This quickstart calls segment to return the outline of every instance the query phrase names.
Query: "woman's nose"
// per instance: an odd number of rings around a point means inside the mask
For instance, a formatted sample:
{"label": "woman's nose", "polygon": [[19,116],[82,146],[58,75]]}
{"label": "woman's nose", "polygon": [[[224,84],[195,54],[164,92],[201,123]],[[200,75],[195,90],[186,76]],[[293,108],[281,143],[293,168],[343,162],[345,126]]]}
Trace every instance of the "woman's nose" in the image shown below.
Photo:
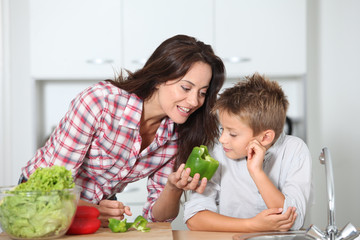
{"label": "woman's nose", "polygon": [[197,93],[192,93],[187,97],[187,101],[191,106],[195,107],[198,106],[200,101],[199,102],[198,95]]}

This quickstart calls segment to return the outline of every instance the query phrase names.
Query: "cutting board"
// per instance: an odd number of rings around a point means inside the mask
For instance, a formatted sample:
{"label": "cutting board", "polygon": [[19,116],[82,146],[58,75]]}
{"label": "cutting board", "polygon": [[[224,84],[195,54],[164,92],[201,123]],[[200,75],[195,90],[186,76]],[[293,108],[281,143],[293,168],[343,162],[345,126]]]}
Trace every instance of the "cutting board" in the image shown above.
{"label": "cutting board", "polygon": [[[170,223],[148,223],[147,226],[151,228],[150,232],[145,233],[132,229],[127,232],[123,233],[112,233],[109,228],[100,228],[97,232],[93,234],[83,235],[66,235],[62,237],[56,239],[77,240],[102,240],[109,239],[107,240],[116,239],[136,240],[145,239],[168,240],[172,240],[173,238],[172,231]],[[0,233],[0,240],[8,240],[12,239],[5,233]]]}

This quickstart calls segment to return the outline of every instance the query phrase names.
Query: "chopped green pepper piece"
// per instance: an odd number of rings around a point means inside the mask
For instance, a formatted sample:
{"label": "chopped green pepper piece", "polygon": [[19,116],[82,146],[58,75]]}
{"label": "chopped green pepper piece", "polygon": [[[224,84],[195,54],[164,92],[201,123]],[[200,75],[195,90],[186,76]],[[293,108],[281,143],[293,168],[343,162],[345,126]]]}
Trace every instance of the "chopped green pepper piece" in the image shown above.
{"label": "chopped green pepper piece", "polygon": [[127,223],[127,219],[121,220],[123,221],[112,218],[110,218],[109,221],[109,225],[108,225],[112,232],[116,232],[114,233],[121,232],[125,232],[131,227],[132,223]]}
{"label": "chopped green pepper piece", "polygon": [[121,232],[125,232],[129,230],[130,228],[134,228],[139,231],[144,232],[149,232],[151,228],[147,227],[148,222],[143,216],[139,215],[135,220],[134,222],[127,223],[127,219],[122,220],[118,220],[113,218],[109,218],[109,225],[108,225],[111,231],[115,233]]}
{"label": "chopped green pepper piece", "polygon": [[135,220],[133,224],[132,223],[132,227],[133,227],[137,230],[143,232],[149,232],[150,230],[150,228],[148,227],[146,227],[148,222],[145,218],[140,215],[139,215]]}
{"label": "chopped green pepper piece", "polygon": [[191,171],[190,176],[194,177],[195,173],[199,173],[200,175],[200,179],[204,178],[205,177],[209,180],[210,180],[216,171],[219,165],[218,161],[211,157],[208,151],[207,146],[203,145],[200,145],[200,147],[194,147],[186,162],[185,169],[190,167]]}

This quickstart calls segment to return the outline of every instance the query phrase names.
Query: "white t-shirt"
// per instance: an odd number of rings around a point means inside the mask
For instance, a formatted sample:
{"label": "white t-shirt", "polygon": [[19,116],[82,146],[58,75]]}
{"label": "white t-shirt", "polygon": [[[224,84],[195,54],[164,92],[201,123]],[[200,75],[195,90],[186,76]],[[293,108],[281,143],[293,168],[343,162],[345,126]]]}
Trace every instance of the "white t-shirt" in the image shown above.
{"label": "white t-shirt", "polygon": [[[251,218],[267,208],[267,207],[247,169],[247,164],[245,158],[235,160],[227,158],[222,148],[221,144],[217,144],[210,154],[220,163],[218,169],[210,181],[209,181],[203,194],[194,192],[190,192],[190,199],[185,203],[184,214],[184,223],[199,211],[208,210],[227,216],[242,218]],[[288,136],[283,133],[275,143],[266,151],[263,167],[264,171],[276,187],[282,192],[285,198],[283,213],[290,207],[296,207],[297,217],[295,222],[291,230],[299,230],[303,225],[306,212],[312,190],[311,175],[312,177],[312,163],[310,153],[307,146],[300,138],[293,136]]]}

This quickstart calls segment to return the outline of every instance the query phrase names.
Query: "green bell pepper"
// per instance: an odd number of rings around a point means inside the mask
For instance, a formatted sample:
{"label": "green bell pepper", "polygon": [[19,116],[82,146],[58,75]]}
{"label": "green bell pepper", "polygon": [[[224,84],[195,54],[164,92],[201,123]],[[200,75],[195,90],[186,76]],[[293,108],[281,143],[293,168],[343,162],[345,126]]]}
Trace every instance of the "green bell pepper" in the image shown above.
{"label": "green bell pepper", "polygon": [[140,214],[135,220],[134,222],[127,223],[127,219],[122,220],[118,220],[113,218],[109,218],[109,224],[108,226],[112,232],[116,233],[121,232],[125,232],[129,230],[130,228],[134,228],[139,231],[144,232],[149,232],[150,230],[149,226],[148,228],[147,225],[148,221],[143,217]]}
{"label": "green bell pepper", "polygon": [[209,180],[210,180],[216,171],[219,165],[218,161],[211,157],[208,151],[207,146],[203,145],[200,145],[200,147],[194,147],[186,162],[185,169],[190,167],[191,171],[190,176],[194,177],[195,173],[199,173],[200,175],[200,179],[204,178],[205,177]]}

